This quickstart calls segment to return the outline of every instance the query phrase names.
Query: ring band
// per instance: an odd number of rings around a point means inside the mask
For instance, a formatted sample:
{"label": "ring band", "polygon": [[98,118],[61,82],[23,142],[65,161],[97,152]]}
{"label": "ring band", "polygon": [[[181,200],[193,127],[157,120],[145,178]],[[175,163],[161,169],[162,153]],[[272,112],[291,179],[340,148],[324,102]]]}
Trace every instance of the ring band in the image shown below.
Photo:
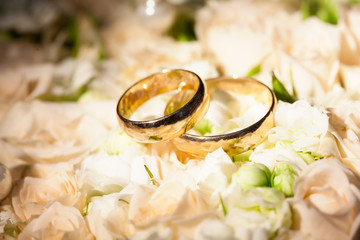
{"label": "ring band", "polygon": [[[168,71],[164,71],[160,73],[154,74],[139,81],[129,88],[121,97],[118,102],[117,109],[118,122],[121,128],[130,136],[143,143],[150,143],[160,141],[165,141],[183,135],[190,129],[200,120],[204,117],[209,105],[209,98],[204,82],[199,76],[192,72],[184,70],[172,70]],[[194,94],[188,102],[177,110],[171,113],[159,118],[144,121],[130,120],[131,116],[138,107],[150,99],[160,94],[175,90],[182,91],[189,90],[193,90]]]}
{"label": "ring band", "polygon": [[180,150],[196,157],[205,157],[208,153],[212,152],[221,147],[231,156],[235,155],[253,148],[262,142],[266,137],[267,132],[274,126],[274,112],[276,105],[276,99],[272,90],[262,83],[256,80],[249,78],[227,77],[222,77],[211,79],[205,81],[210,95],[217,89],[234,92],[240,94],[253,95],[257,101],[268,105],[269,109],[262,118],[248,127],[235,131],[217,135],[206,136],[187,134],[172,140],[175,146]]}

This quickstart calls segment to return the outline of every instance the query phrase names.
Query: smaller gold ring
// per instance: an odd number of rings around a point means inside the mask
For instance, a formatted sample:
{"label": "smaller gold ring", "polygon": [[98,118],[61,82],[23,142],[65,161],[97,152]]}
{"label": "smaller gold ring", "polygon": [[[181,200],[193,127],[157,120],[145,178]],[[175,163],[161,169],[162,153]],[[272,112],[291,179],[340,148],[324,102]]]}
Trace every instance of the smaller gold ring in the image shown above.
{"label": "smaller gold ring", "polygon": [[227,77],[221,77],[217,78],[211,79],[205,81],[209,91],[210,99],[212,92],[216,89],[230,91],[241,94],[253,95],[257,101],[267,104],[269,106],[268,110],[260,120],[245,128],[232,132],[216,135],[205,136],[190,134],[186,134],[180,137],[172,139],[172,141],[179,150],[194,156],[202,158],[205,157],[208,153],[212,152],[221,147],[231,156],[238,154],[253,148],[262,142],[266,137],[267,132],[274,126],[274,113],[276,105],[276,99],[272,90],[262,83],[256,80],[249,78]]}
{"label": "smaller gold ring", "polygon": [[[165,71],[151,75],[137,82],[126,91],[124,93],[118,101],[117,110],[118,121],[120,126],[128,135],[140,142],[149,143],[168,140],[182,135],[194,126],[197,122],[203,118],[209,106],[209,98],[205,84],[199,76],[192,72],[178,69],[176,70]],[[160,94],[176,90],[180,91],[191,90],[195,92],[191,99],[177,110],[171,113],[159,118],[144,121],[130,120],[131,116],[138,107],[150,99]]]}

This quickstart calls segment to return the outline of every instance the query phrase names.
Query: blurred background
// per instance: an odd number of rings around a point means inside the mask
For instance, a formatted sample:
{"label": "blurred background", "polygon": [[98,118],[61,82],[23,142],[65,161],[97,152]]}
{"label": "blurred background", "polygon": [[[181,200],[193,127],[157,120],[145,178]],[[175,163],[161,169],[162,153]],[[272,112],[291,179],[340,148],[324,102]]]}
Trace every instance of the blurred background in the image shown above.
{"label": "blurred background", "polygon": [[[26,96],[16,96],[17,100],[31,96],[50,101],[77,101],[82,97],[115,99],[134,81],[165,68],[175,68],[179,67],[195,71],[204,78],[212,77],[222,74],[237,74],[251,76],[260,71],[259,67],[270,47],[266,45],[271,32],[270,38],[280,42],[289,37],[286,32],[291,28],[290,23],[295,22],[299,19],[315,18],[327,25],[337,25],[347,9],[357,7],[360,0],[273,0],[269,1],[255,0],[223,1],[188,0],[9,0],[0,0],[0,81],[7,82],[7,88],[15,89],[19,87],[14,82],[27,82]],[[227,33],[219,32],[215,38],[209,29],[219,26],[226,28],[233,24],[233,18],[237,21],[236,25],[238,29],[248,29],[261,34],[246,43],[237,44],[238,40],[230,30],[228,41],[221,38],[227,38]],[[236,67],[227,62],[238,62],[238,58],[228,57],[229,53],[238,56],[243,54],[247,58]],[[221,6],[228,2],[237,2],[235,8]],[[42,84],[44,89],[31,95],[35,88]],[[259,41],[267,41],[254,46],[245,44]],[[289,52],[289,42],[281,47]],[[3,96],[13,94],[12,90],[3,92]],[[14,101],[11,97],[3,97],[3,101]],[[357,55],[355,60],[345,60],[358,65]],[[239,50],[232,52],[228,45]],[[284,20],[282,15],[286,15],[288,20]],[[239,28],[239,24],[243,24],[243,28]],[[290,22],[285,27],[284,22]],[[278,31],[282,28],[287,31]],[[256,59],[251,58],[256,55]]]}

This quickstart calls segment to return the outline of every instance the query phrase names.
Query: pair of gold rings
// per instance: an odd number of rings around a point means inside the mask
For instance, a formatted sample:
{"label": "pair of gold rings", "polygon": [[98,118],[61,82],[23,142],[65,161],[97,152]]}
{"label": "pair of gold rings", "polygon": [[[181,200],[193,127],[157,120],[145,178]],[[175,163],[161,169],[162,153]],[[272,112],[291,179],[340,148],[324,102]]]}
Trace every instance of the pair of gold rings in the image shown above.
{"label": "pair of gold rings", "polygon": [[[191,155],[198,157],[205,157],[207,153],[212,152],[221,147],[231,156],[248,150],[254,147],[260,143],[266,138],[266,133],[274,126],[274,112],[276,104],[276,100],[272,90],[265,85],[253,79],[248,78],[230,77],[220,77],[203,81],[199,76],[192,72],[185,70],[178,69],[176,70],[168,70],[152,75],[141,80],[130,87],[120,98],[117,107],[117,112],[119,123],[123,130],[130,136],[140,142],[149,143],[171,140],[178,149]],[[208,109],[212,93],[217,89],[228,91],[238,94],[252,95],[256,100],[268,106],[267,112],[257,121],[245,128],[223,134],[204,136],[186,133],[191,129],[204,117]],[[148,120],[132,120],[131,116],[140,106],[155,96],[173,91],[177,93],[171,99],[165,109],[164,116]]]}

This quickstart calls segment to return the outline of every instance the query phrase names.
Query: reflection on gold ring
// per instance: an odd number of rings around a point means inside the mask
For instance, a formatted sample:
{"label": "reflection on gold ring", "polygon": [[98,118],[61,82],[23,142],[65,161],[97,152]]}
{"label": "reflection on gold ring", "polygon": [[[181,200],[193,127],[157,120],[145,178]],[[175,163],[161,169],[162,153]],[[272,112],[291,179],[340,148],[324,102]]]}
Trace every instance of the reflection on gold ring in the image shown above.
{"label": "reflection on gold ring", "polygon": [[[119,124],[126,133],[140,142],[148,143],[168,140],[182,135],[194,126],[197,122],[203,118],[209,106],[209,98],[206,87],[202,79],[192,72],[184,70],[170,70],[155,74],[141,80],[129,88],[122,96],[119,100],[117,107],[117,113]],[[138,107],[150,99],[160,94],[172,91],[175,90],[183,91],[188,90],[193,90],[194,94],[188,102],[175,111],[159,118],[148,120],[131,120],[130,117]]]}
{"label": "reflection on gold ring", "polygon": [[212,152],[221,147],[231,156],[248,150],[253,148],[263,141],[266,137],[267,132],[274,126],[274,113],[276,105],[276,99],[272,90],[262,83],[250,78],[226,77],[220,77],[205,81],[210,95],[215,89],[219,89],[229,91],[240,94],[253,95],[257,101],[268,105],[269,107],[267,111],[261,119],[246,128],[231,132],[217,135],[204,136],[191,134],[186,134],[180,137],[172,139],[172,141],[178,149],[182,151],[197,157],[205,157],[207,153]]}

